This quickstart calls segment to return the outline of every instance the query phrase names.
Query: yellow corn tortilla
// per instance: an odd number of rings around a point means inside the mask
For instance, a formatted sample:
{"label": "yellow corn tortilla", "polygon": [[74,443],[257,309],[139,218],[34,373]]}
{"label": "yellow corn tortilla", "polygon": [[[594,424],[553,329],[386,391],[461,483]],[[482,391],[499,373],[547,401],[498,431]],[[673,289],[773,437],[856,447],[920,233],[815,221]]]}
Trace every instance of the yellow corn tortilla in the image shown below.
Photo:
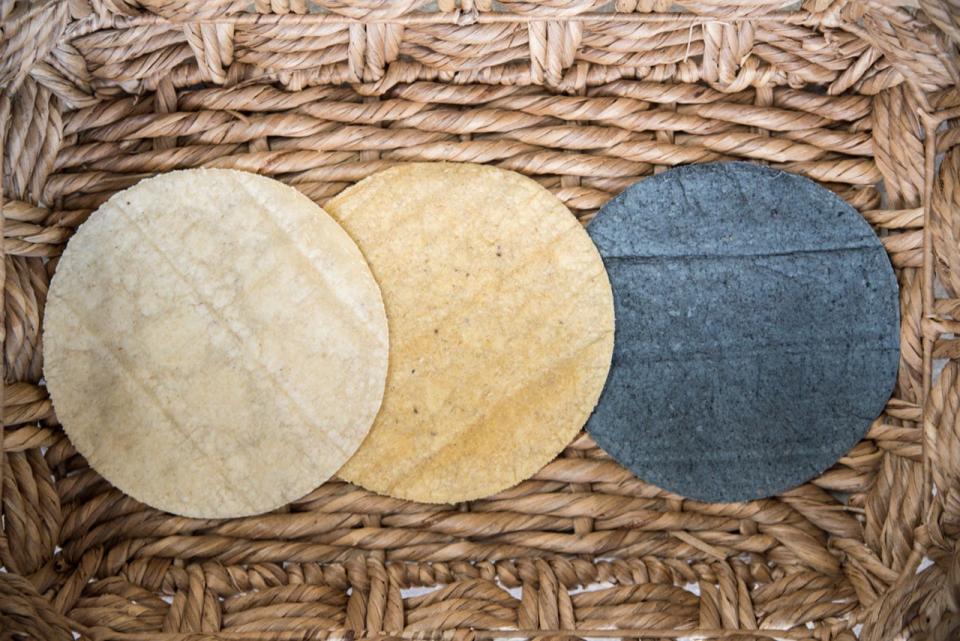
{"label": "yellow corn tortilla", "polygon": [[239,171],[209,169],[172,172],[142,182],[114,196],[89,218],[66,247],[50,289],[44,323],[45,377],[57,414],[73,444],[97,471],[126,494],[160,509],[192,517],[230,517],[263,513],[303,496],[333,475],[361,444],[380,406],[387,370],[388,330],[379,289],[358,247],[335,221],[304,195],[274,180]]}
{"label": "yellow corn tortilla", "polygon": [[606,378],[612,354],[614,322],[612,292],[601,258],[581,224],[558,199],[532,180],[513,172],[472,164],[428,163],[397,166],[363,180],[325,205],[361,247],[381,288],[390,324],[391,348],[387,387],[380,412],[364,444],[338,475],[378,493],[429,503],[455,502],[491,495],[530,477],[559,453],[580,430],[596,403]]}

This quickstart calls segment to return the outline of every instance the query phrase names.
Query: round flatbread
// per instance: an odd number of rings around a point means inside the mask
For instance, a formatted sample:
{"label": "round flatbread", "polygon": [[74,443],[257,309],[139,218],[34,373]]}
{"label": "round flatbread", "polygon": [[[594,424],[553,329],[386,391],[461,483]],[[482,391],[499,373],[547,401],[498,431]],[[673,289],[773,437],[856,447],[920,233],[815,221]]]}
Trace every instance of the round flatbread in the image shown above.
{"label": "round flatbread", "polygon": [[600,257],[581,225],[560,201],[532,180],[512,172],[477,165],[440,163],[397,166],[364,180],[330,201],[327,208],[361,246],[381,287],[390,324],[391,364],[382,408],[364,445],[340,472],[340,476],[374,491],[421,502],[444,503],[478,498],[503,490],[534,474],[560,452],[579,431],[597,401],[610,364],[613,336],[612,293]]}
{"label": "round flatbread", "polygon": [[44,323],[45,377],[57,414],[73,444],[108,481],[140,501],[169,512],[196,517],[232,517],[266,512],[304,495],[329,478],[353,454],[369,430],[381,402],[387,370],[388,330],[379,289],[357,246],[334,220],[304,195],[272,179],[238,171],[210,169],[173,172],[147,180],[117,194],[92,215],[66,247],[50,289]]}
{"label": "round flatbread", "polygon": [[805,178],[743,162],[683,167],[640,181],[603,207],[589,227],[613,282],[617,319],[614,364],[603,396],[587,428],[600,447],[644,480],[687,497],[712,501],[740,501],[773,495],[815,477],[848,451],[863,435],[889,399],[896,378],[899,342],[897,281],[883,246],[860,214],[833,193]]}

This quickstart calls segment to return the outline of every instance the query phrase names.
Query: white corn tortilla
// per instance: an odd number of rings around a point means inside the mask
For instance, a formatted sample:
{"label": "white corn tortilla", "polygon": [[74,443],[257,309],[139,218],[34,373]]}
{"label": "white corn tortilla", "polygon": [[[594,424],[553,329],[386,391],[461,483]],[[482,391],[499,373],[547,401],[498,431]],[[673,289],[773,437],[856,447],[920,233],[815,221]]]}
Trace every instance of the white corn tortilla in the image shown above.
{"label": "white corn tortilla", "polygon": [[45,377],[58,417],[76,448],[103,477],[134,498],[163,510],[192,517],[228,517],[258,514],[301,497],[332,476],[362,443],[380,406],[387,369],[388,331],[380,291],[358,247],[333,219],[304,195],[272,179],[238,171],[211,169],[172,172],[149,179],[113,196],[82,227],[66,247],[50,289],[44,325]]}

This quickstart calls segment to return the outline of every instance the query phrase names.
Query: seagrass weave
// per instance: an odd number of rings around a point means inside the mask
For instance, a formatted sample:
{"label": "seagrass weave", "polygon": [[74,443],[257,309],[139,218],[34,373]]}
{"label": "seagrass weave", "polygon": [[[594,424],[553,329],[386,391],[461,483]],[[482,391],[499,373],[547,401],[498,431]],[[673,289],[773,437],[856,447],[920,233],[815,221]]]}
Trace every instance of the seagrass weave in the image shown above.
{"label": "seagrass weave", "polygon": [[[439,0],[254,0],[0,0],[0,146],[3,150],[4,318],[0,623],[0,639],[335,639],[387,637],[446,639],[621,637],[636,639],[954,640],[960,637],[960,340],[960,93],[957,89],[960,4],[955,0],[739,0],[545,0]],[[485,162],[534,176],[584,219],[631,182],[678,164],[745,158],[810,176],[843,196],[875,226],[898,272],[902,298],[902,357],[895,396],[865,439],[819,479],[776,498],[743,504],[707,505],[664,493],[633,478],[582,436],[536,477],[498,496],[457,506],[424,506],[386,498],[334,481],[275,514],[225,522],[165,516],[122,495],[91,471],[62,434],[42,384],[41,320],[49,279],[70,233],[110,194],[158,171],[197,166],[234,167],[267,174],[294,185],[321,204],[349,184],[385,167],[414,159]]]}

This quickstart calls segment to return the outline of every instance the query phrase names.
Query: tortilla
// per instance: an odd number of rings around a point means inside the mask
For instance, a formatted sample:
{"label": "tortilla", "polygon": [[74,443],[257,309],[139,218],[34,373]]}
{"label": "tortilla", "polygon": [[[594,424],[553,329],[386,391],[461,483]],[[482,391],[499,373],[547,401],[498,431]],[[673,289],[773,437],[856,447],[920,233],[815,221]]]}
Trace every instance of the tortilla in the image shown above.
{"label": "tortilla", "polygon": [[596,403],[609,368],[613,337],[613,295],[599,255],[580,223],[561,202],[534,181],[512,172],[471,164],[427,163],[398,166],[367,178],[327,203],[327,209],[360,245],[381,287],[390,324],[391,359],[383,405],[365,444],[340,472],[341,477],[382,494],[429,503],[447,503],[484,497],[517,484],[554,458],[577,434]]}
{"label": "tortilla", "polygon": [[899,298],[895,275],[883,246],[860,214],[836,195],[806,178],[744,162],[682,167],[636,183],[603,207],[588,229],[602,254],[613,284],[617,321],[614,364],[605,390],[587,428],[599,446],[643,480],[686,497],[710,501],[741,501],[774,495],[817,476],[855,445],[884,407],[894,388],[899,354]]}
{"label": "tortilla", "polygon": [[83,224],[66,248],[50,288],[44,325],[45,377],[58,416],[75,447],[103,477],[134,498],[163,510],[193,517],[230,517],[262,513],[303,496],[333,475],[361,444],[380,406],[387,370],[388,330],[379,289],[357,246],[337,223],[304,195],[274,180],[244,172],[211,169],[172,172],[142,182],[113,196]]}

